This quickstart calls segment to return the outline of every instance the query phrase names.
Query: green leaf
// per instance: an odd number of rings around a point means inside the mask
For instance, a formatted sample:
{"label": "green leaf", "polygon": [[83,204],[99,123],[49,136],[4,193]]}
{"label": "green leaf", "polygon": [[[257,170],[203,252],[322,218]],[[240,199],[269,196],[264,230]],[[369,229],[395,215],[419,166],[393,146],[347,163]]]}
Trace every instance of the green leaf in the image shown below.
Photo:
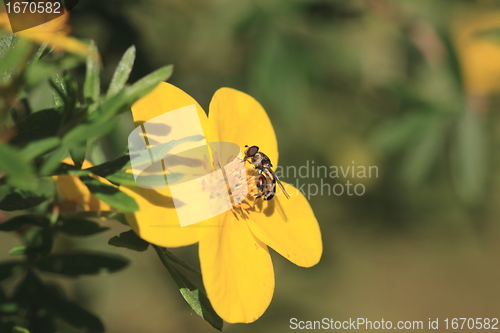
{"label": "green leaf", "polygon": [[122,169],[129,164],[130,160],[130,158],[128,154],[126,154],[114,160],[106,162],[96,166],[90,168],[84,169],[102,177],[105,177],[109,175],[113,174]]}
{"label": "green leaf", "polygon": [[488,173],[487,166],[488,155],[487,142],[485,135],[486,130],[485,119],[481,118],[478,114],[471,112],[465,112],[462,116],[457,125],[456,140],[453,150],[454,161],[453,166],[454,174],[453,172],[455,186],[460,197],[468,204],[476,205],[484,194],[487,183],[487,177]]}
{"label": "green leaf", "polygon": [[[57,167],[52,173],[51,175],[65,175],[74,172],[82,171],[76,167],[73,165],[72,165],[65,163],[59,163]],[[82,175],[86,175],[89,173],[86,173]]]}
{"label": "green leaf", "polygon": [[25,244],[28,244],[27,248],[24,252],[30,260],[32,260],[41,256],[45,256],[49,254],[52,248],[53,244],[53,233],[52,229],[48,228],[33,227],[26,230],[23,236]]}
{"label": "green leaf", "polygon": [[[137,186],[135,179],[133,174],[124,172],[118,172],[116,173],[105,177],[107,180],[115,184],[126,186]],[[152,186],[165,183],[165,177],[162,173],[162,175],[157,175],[139,176],[141,186]],[[172,184],[180,179],[185,175],[180,173],[172,173],[168,175],[168,183]]]}
{"label": "green leaf", "polygon": [[391,154],[402,150],[410,143],[412,139],[420,133],[428,120],[429,114],[421,110],[417,110],[413,112],[410,112],[395,120],[383,125],[373,132],[370,139],[373,145],[380,151],[385,154]]}
{"label": "green leaf", "polygon": [[97,212],[85,211],[79,211],[81,212],[73,213],[61,212],[61,218],[69,219],[72,218],[84,219],[91,218],[105,218],[109,220],[115,220],[123,224],[128,226],[128,223],[126,221],[125,215],[122,213],[114,211],[101,211]]}
{"label": "green leaf", "polygon": [[123,212],[133,212],[138,210],[139,208],[137,204],[133,198],[122,192],[115,187],[102,183],[98,180],[87,176],[79,177],[82,181],[94,195],[97,198],[108,204],[112,207]]}
{"label": "green leaf", "polygon": [[87,236],[97,234],[109,230],[109,227],[104,227],[93,221],[84,219],[74,218],[64,219],[66,218],[61,218],[56,224],[56,228],[60,231],[69,235],[76,236]]}
{"label": "green leaf", "polygon": [[91,48],[91,54],[87,57],[86,64],[86,74],[84,86],[84,94],[85,102],[88,106],[88,112],[89,114],[96,110],[98,105],[99,99],[100,90],[99,65],[98,52],[94,42],[92,41],[90,46]]}
{"label": "green leaf", "polygon": [[24,145],[30,142],[50,137],[56,136],[58,132],[61,121],[61,115],[56,109],[47,109],[36,112],[21,120],[17,126],[18,130],[17,134],[11,139],[9,143],[20,146]]}
{"label": "green leaf", "polygon": [[81,143],[69,148],[69,152],[74,164],[77,168],[81,168],[86,156],[87,146],[85,143]]}
{"label": "green leaf", "polygon": [[63,139],[63,143],[69,147],[71,147],[79,143],[85,142],[89,139],[95,137],[99,137],[104,135],[111,131],[116,126],[118,122],[117,117],[107,122],[101,123],[86,123],[78,125],[67,133],[66,134]]}
{"label": "green leaf", "polygon": [[17,38],[13,35],[3,35],[0,40],[0,48],[2,53],[1,57],[0,66],[0,84],[5,84],[11,77],[15,73],[20,70],[22,66],[26,66],[31,48],[31,44],[27,39],[21,38]]}
{"label": "green leaf", "polygon": [[68,323],[77,328],[92,332],[105,332],[104,326],[100,319],[93,314],[84,309],[75,303],[71,302],[60,297],[54,297],[50,299],[50,304],[56,314]]}
{"label": "green leaf", "polygon": [[51,152],[47,157],[42,165],[40,169],[40,174],[43,175],[49,175],[56,170],[61,166],[61,161],[65,159],[66,156],[67,158],[68,152],[68,148],[64,146],[62,146]]}
{"label": "green leaf", "polygon": [[42,57],[47,49],[48,44],[47,43],[43,43],[39,48],[31,60],[30,65],[32,65],[38,62]]}
{"label": "green leaf", "polygon": [[153,245],[162,263],[166,268],[179,288],[180,292],[186,301],[194,311],[211,325],[218,330],[221,331],[223,326],[223,321],[216,313],[212,307],[205,293],[196,286],[171,264],[168,258],[159,246]]}
{"label": "green leaf", "polygon": [[37,183],[37,179],[34,173],[33,167],[28,159],[21,152],[11,145],[0,143],[0,160],[0,172],[5,173],[7,181],[9,184],[20,189],[31,190],[36,189]]}
{"label": "green leaf", "polygon": [[0,202],[0,210],[8,211],[23,210],[31,208],[36,206],[40,204],[48,199],[46,196],[37,194],[32,192],[20,190],[16,190],[3,198]]}
{"label": "green leaf", "polygon": [[113,118],[118,113],[122,110],[131,105],[136,101],[150,92],[161,82],[166,80],[172,75],[173,65],[168,65],[157,70],[136,82],[132,85],[123,89],[117,94],[112,97],[107,99],[104,103],[100,105],[99,110],[93,114],[92,120],[102,122],[106,122]]}
{"label": "green leaf", "polygon": [[133,230],[128,230],[130,231],[123,232],[109,239],[108,244],[113,246],[130,249],[131,250],[142,252],[147,250],[150,244],[139,237]]}
{"label": "green leaf", "polygon": [[[30,269],[26,275],[23,281],[17,285],[13,298],[14,301],[21,304],[23,308],[29,308],[35,306],[34,310],[39,309],[48,310],[49,313],[54,313],[61,318],[70,324],[84,331],[91,332],[104,332],[105,330],[101,321],[95,316],[74,303],[67,300],[59,291],[58,284],[45,285],[37,275]],[[42,328],[34,325],[30,328],[37,329]],[[54,332],[54,329],[50,329],[46,332]],[[39,324],[40,318],[35,322]],[[32,302],[36,299],[36,303]]]}
{"label": "green leaf", "polygon": [[[9,302],[10,303],[2,303],[0,306],[0,312],[9,313],[13,313],[17,312],[19,308],[17,304]],[[7,300],[7,298],[3,293],[3,291],[0,291],[0,300],[2,301]]]}
{"label": "green leaf", "polygon": [[0,263],[0,281],[2,281],[14,275],[16,275],[22,272],[23,270],[23,263],[20,261],[7,261],[9,262],[4,262]]}
{"label": "green leaf", "polygon": [[31,142],[26,147],[21,150],[21,154],[28,160],[32,160],[39,156],[40,156],[53,149],[57,147],[62,141],[57,137],[50,137],[47,138]]}
{"label": "green leaf", "polygon": [[52,78],[51,82],[53,86],[54,90],[52,91],[54,102],[54,107],[57,109],[62,108],[65,106],[66,102],[65,102],[67,94],[67,88],[63,78],[59,75],[57,74]]}
{"label": "green leaf", "polygon": [[446,131],[445,126],[446,124],[442,116],[430,116],[426,125],[420,133],[418,138],[413,146],[408,147],[406,159],[405,159],[402,172],[405,180],[410,186],[414,186],[421,182],[429,173],[432,167],[436,162],[440,151],[443,147],[445,138]]}
{"label": "green leaf", "polygon": [[459,92],[462,93],[464,89],[463,84],[463,78],[460,63],[457,52],[453,43],[451,35],[448,31],[441,31],[440,34],[447,52],[448,58],[447,64],[450,66],[450,70],[454,78]]}
{"label": "green leaf", "polygon": [[171,252],[166,249],[167,248],[162,248],[163,253],[166,255],[169,260],[194,273],[200,277],[201,277],[201,272],[197,269],[194,268],[190,265],[181,259],[176,256]]}
{"label": "green leaf", "polygon": [[131,101],[134,101],[144,96],[150,92],[161,82],[168,80],[172,74],[173,70],[173,65],[167,65],[153,72],[141,79],[136,82],[127,89],[127,94]]}
{"label": "green leaf", "polygon": [[0,231],[13,231],[27,224],[30,224],[42,226],[49,226],[49,220],[43,217],[38,216],[34,215],[19,215],[21,216],[16,216],[0,224]]}
{"label": "green leaf", "polygon": [[12,248],[9,252],[10,255],[14,256],[19,255],[23,255],[27,253],[28,249],[26,246],[22,245],[23,246],[16,246]]}
{"label": "green leaf", "polygon": [[78,253],[69,253],[53,255],[43,258],[34,263],[39,270],[69,276],[92,275],[102,273],[111,273],[122,269],[130,262],[125,257],[103,253],[91,252],[82,252]]}
{"label": "green leaf", "polygon": [[45,61],[42,59],[31,66],[29,66],[25,74],[25,77],[28,87],[34,86],[41,82],[46,80],[58,73],[75,67],[79,65],[86,60],[84,57],[69,54],[65,54],[65,55],[54,61],[50,60]]}
{"label": "green leaf", "polygon": [[7,33],[3,33],[1,34],[0,35],[0,60],[3,60],[7,55],[9,51],[14,45],[16,41],[18,38],[15,34]]}
{"label": "green leaf", "polygon": [[107,99],[115,95],[123,89],[128,79],[133,66],[136,54],[136,49],[134,45],[133,45],[127,49],[115,70],[111,83],[108,89],[106,97]]}
{"label": "green leaf", "polygon": [[13,328],[13,332],[16,333],[29,333],[31,332],[27,329],[19,326],[14,326]]}

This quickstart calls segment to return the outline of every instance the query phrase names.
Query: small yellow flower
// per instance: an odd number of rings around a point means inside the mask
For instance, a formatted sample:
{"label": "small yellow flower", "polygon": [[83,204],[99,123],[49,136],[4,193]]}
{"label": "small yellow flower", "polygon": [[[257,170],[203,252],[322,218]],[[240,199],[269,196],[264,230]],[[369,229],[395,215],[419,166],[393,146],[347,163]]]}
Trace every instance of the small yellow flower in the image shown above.
{"label": "small yellow flower", "polygon": [[[93,53],[91,47],[75,38],[67,36],[71,28],[66,24],[70,14],[65,14],[46,23],[16,33],[17,36],[29,39],[39,44],[43,44],[46,43],[57,51],[61,51],[63,50],[72,53],[82,55],[90,55]],[[0,12],[0,29],[7,31],[12,33],[12,29],[6,12]]]}
{"label": "small yellow flower", "polygon": [[500,92],[500,43],[491,38],[480,36],[480,33],[493,29],[500,29],[500,11],[496,10],[486,12],[484,11],[479,12],[472,10],[456,15],[453,25],[454,39],[461,65],[466,92],[475,96],[486,96],[491,94]]}
{"label": "small yellow flower", "polygon": [[[59,192],[62,197],[60,204],[62,211],[77,211],[79,207],[84,211],[89,211],[96,212],[113,210],[109,205],[98,199],[90,192],[86,185],[82,183],[78,176],[70,175],[61,175],[59,176],[53,176]],[[94,166],[89,161],[85,160],[82,166],[82,170]],[[73,165],[71,158],[67,158],[61,162]],[[95,177],[100,181],[106,184],[110,184],[108,181],[100,177]]]}
{"label": "small yellow flower", "polygon": [[[279,194],[269,201],[255,199],[254,192],[250,193],[246,201],[226,212],[205,221],[181,228],[169,189],[122,188],[122,190],[134,198],[141,209],[127,217],[133,229],[146,241],[165,247],[176,247],[199,243],[199,255],[204,285],[208,296],[215,310],[225,321],[233,323],[248,323],[257,320],[269,306],[274,290],[274,272],[268,246],[298,266],[309,267],[315,265],[320,259],[322,252],[322,243],[319,225],[309,204],[304,196],[291,185],[284,184],[291,195],[290,200]],[[208,116],[193,98],[178,88],[168,83],[161,83],[157,88],[132,106],[132,112],[136,123],[143,123],[166,112],[190,105],[196,106],[207,142],[228,142],[236,144],[243,150],[245,145],[257,145],[267,154],[276,167],[278,160],[278,149],[274,129],[265,111],[259,103],[249,95],[230,88],[221,88],[213,95]],[[252,169],[248,175],[249,186],[252,182]]]}

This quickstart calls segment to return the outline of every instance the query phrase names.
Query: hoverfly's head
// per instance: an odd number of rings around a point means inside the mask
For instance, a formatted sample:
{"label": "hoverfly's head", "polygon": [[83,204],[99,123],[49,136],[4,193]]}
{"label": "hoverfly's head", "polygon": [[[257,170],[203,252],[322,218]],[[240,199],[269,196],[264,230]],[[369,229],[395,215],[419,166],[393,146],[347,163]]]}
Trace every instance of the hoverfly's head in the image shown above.
{"label": "hoverfly's head", "polygon": [[255,156],[259,150],[259,147],[257,146],[250,146],[250,147],[247,145],[244,147],[248,149],[246,150],[245,154],[246,159],[247,158],[251,158]]}

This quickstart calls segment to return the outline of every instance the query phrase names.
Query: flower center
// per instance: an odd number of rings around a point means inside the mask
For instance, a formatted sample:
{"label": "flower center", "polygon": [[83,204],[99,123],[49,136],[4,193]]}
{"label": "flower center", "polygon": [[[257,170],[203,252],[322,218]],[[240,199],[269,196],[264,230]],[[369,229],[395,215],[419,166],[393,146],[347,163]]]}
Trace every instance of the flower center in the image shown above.
{"label": "flower center", "polygon": [[237,158],[225,165],[221,168],[218,162],[216,154],[214,154],[213,168],[217,172],[211,172],[202,178],[202,185],[203,191],[208,191],[210,199],[215,204],[219,202],[231,203],[232,211],[237,217],[248,218],[248,210],[253,209],[257,202],[256,195],[260,192],[257,186],[258,172],[253,167],[246,167],[244,162]]}

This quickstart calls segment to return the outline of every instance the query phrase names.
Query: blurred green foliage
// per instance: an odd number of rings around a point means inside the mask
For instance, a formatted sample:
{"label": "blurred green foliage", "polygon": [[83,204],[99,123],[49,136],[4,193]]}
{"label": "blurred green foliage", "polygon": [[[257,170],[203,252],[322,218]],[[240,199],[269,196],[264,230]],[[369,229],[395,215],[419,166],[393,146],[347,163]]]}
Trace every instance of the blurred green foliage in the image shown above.
{"label": "blurred green foliage", "polygon": [[[3,139],[0,143],[0,186],[2,190],[0,197],[0,210],[18,213],[0,224],[0,232],[15,232],[24,243],[9,250],[10,256],[22,256],[22,260],[10,260],[0,264],[0,281],[16,276],[21,281],[9,289],[9,297],[0,288],[0,332],[21,331],[51,333],[60,329],[56,319],[60,318],[72,326],[85,331],[105,332],[104,325],[98,317],[68,300],[56,282],[43,282],[38,272],[52,273],[68,277],[113,273],[128,265],[129,260],[121,256],[95,251],[74,251],[53,253],[54,241],[60,233],[70,236],[90,236],[109,230],[90,218],[108,218],[124,220],[121,214],[138,210],[135,200],[119,190],[118,185],[132,183],[133,177],[125,172],[130,165],[128,152],[116,159],[91,167],[84,163],[93,156],[93,151],[101,149],[95,140],[117,127],[119,114],[129,110],[131,104],[148,93],[172,74],[172,66],[165,66],[147,75],[130,86],[127,82],[135,59],[136,50],[133,45],[124,54],[113,75],[107,93],[101,95],[100,56],[92,41],[90,56],[80,58],[49,51],[46,43],[37,50],[28,40],[5,33],[1,36],[2,54],[0,85],[1,90],[0,135]],[[159,250],[160,258],[179,286],[180,292],[193,309],[216,328],[222,329],[222,321],[211,307],[204,293],[185,277],[170,261],[174,256]],[[60,177],[75,177],[97,199],[110,206],[114,211],[97,211],[88,216],[88,210],[65,210],[64,200],[69,200],[56,191],[72,179]],[[54,103],[50,108],[33,111],[27,101],[31,86],[35,87],[48,81]],[[133,237],[121,237],[119,243],[112,238],[108,244],[144,251],[133,246],[139,241]],[[85,62],[84,82],[81,88],[69,69]],[[181,142],[201,139],[197,137],[186,137],[154,148],[166,153]],[[68,68],[63,65],[68,59],[75,62]],[[73,163],[65,163],[69,154]],[[16,107],[19,103],[24,107],[21,111]],[[140,155],[136,157],[139,162],[145,157]],[[98,179],[95,175],[111,180]]]}

